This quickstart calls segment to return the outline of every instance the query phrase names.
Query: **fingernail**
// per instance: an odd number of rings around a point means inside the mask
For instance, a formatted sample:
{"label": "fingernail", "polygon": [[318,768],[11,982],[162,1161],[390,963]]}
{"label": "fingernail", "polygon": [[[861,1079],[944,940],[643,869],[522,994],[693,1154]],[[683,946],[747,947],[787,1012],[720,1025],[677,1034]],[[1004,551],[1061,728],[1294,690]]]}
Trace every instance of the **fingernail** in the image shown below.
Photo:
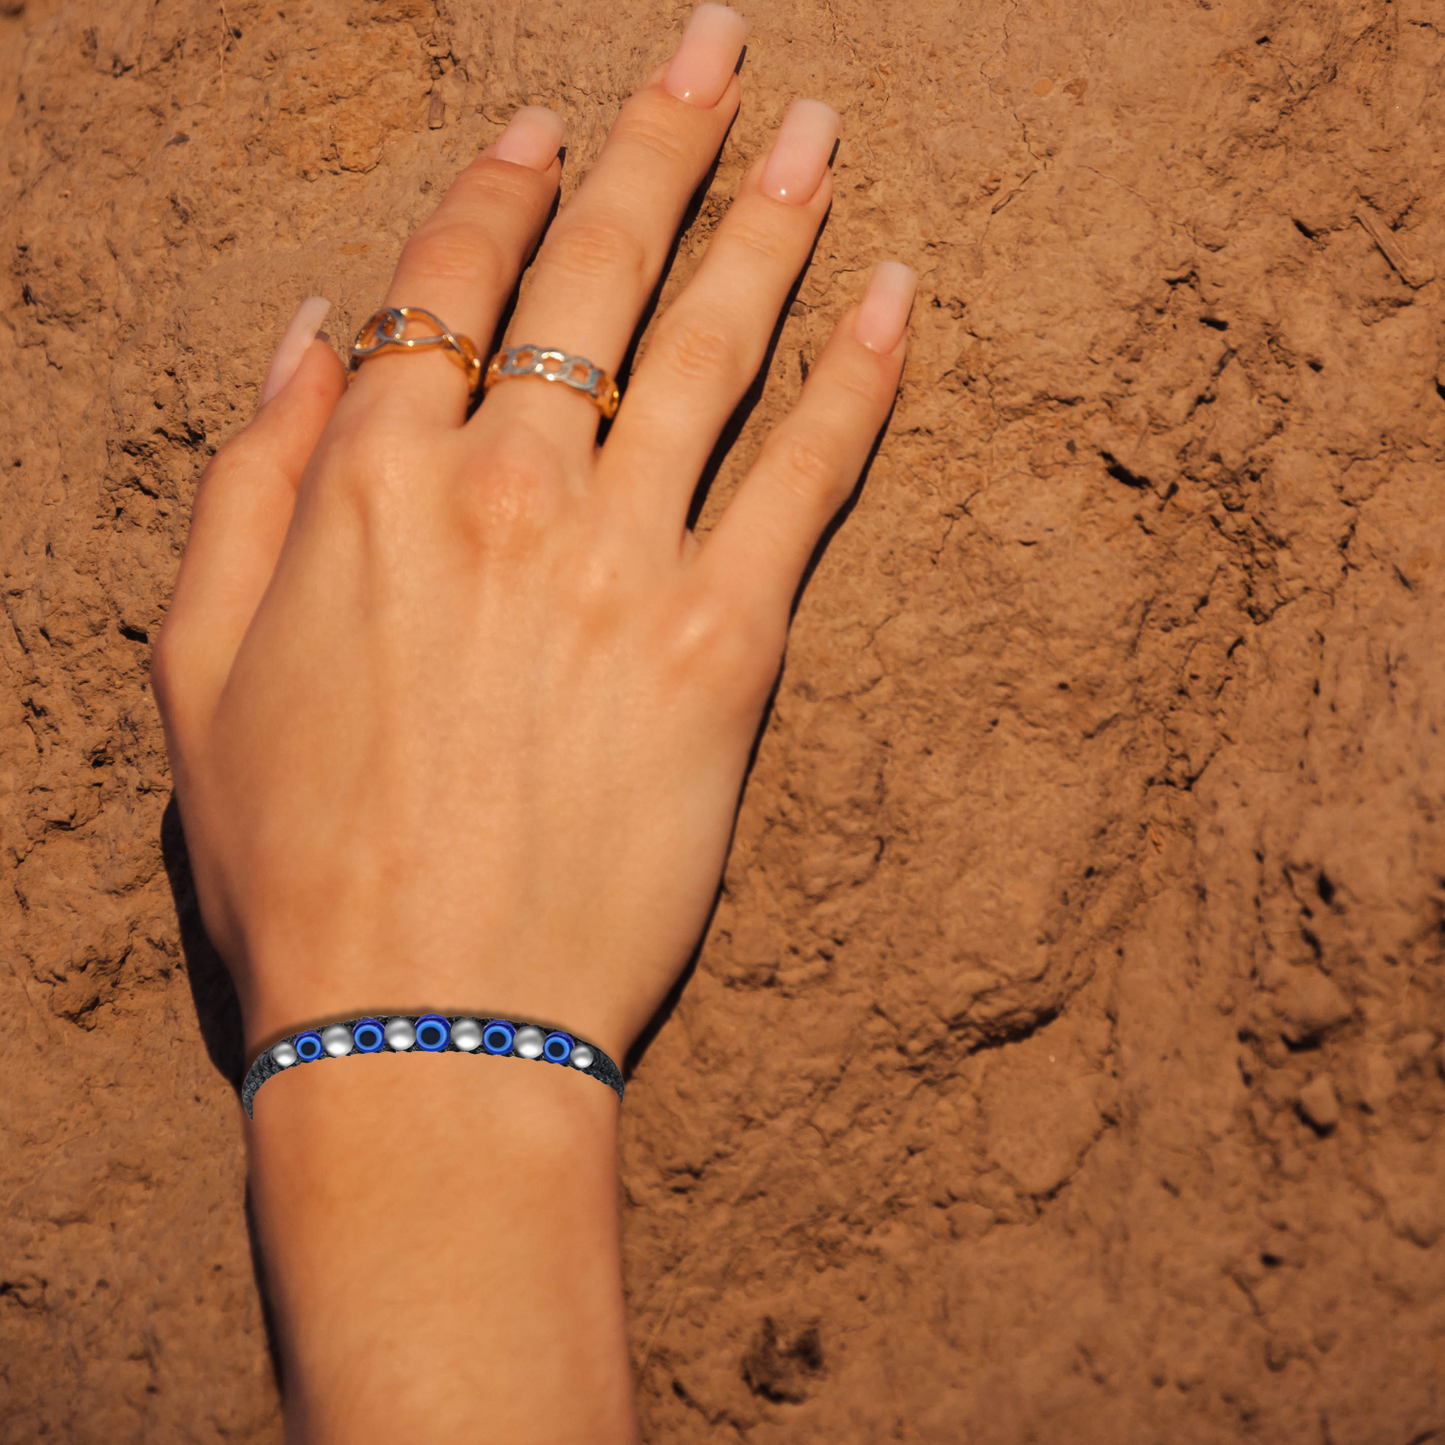
{"label": "fingernail", "polygon": [[332,305],[325,297],[313,296],[304,300],[296,310],[275,351],[263,384],[261,399],[262,406],[279,393],[294,376],[309,345],[317,335],[321,325]]}
{"label": "fingernail", "polygon": [[565,131],[565,122],[561,116],[544,106],[526,106],[515,113],[503,133],[489,149],[492,158],[528,167],[538,171],[546,171],[557,156]]}
{"label": "fingernail", "polygon": [[853,322],[854,337],[870,349],[881,354],[891,354],[902,340],[909,316],[917,282],[916,274],[909,266],[896,261],[883,261],[876,266]]}
{"label": "fingernail", "polygon": [[716,104],[725,91],[737,65],[748,28],[747,20],[722,4],[704,3],[694,11],[685,29],[682,40],[661,83],[670,94],[697,107],[708,108]]}
{"label": "fingernail", "polygon": [[790,106],[776,137],[761,178],[762,192],[775,199],[801,205],[811,199],[823,177],[839,131],[840,117],[831,107],[817,100],[799,98]]}

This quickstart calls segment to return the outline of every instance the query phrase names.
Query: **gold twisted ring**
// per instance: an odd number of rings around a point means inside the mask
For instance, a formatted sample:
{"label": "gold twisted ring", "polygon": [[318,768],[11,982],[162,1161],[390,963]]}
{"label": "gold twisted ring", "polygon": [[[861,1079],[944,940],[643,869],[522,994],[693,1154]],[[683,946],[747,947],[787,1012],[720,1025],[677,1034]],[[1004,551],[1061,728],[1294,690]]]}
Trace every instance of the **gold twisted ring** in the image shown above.
{"label": "gold twisted ring", "polygon": [[[394,349],[411,352],[431,347],[442,347],[462,368],[466,376],[469,396],[474,394],[482,374],[482,363],[474,344],[467,336],[451,332],[436,315],[424,309],[412,307],[383,307],[372,314],[359,330],[349,350],[348,371],[354,373],[363,361],[384,351]],[[407,336],[408,326],[415,318],[436,327],[436,332]]]}
{"label": "gold twisted ring", "polygon": [[523,377],[537,377],[547,381],[559,382],[587,396],[598,408],[604,418],[612,418],[618,409],[620,393],[615,381],[604,371],[582,357],[533,345],[523,345],[503,349],[492,357],[486,369],[484,384],[487,391],[502,380]]}

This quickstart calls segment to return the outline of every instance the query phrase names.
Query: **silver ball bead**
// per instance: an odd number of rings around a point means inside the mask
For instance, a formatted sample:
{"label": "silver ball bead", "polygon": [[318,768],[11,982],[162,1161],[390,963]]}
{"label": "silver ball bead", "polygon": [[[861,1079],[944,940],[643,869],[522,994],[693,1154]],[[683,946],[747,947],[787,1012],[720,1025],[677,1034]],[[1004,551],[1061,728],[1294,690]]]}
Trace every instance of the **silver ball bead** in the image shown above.
{"label": "silver ball bead", "polygon": [[416,1037],[414,1025],[408,1018],[396,1017],[387,1021],[384,1030],[385,1041],[389,1048],[396,1051],[404,1051],[413,1047]]}
{"label": "silver ball bead", "polygon": [[527,1026],[517,1030],[513,1047],[516,1054],[524,1058],[533,1059],[539,1058],[542,1054],[545,1036],[542,1030],[534,1026]]}
{"label": "silver ball bead", "polygon": [[281,1068],[289,1068],[297,1062],[298,1055],[294,1046],[290,1041],[282,1041],[269,1050],[273,1061]]}
{"label": "silver ball bead", "polygon": [[584,1044],[579,1044],[574,1047],[569,1061],[573,1067],[584,1070],[590,1068],[594,1061],[594,1052],[590,1047]]}
{"label": "silver ball bead", "polygon": [[482,1030],[478,1019],[457,1019],[451,1026],[451,1041],[460,1050],[471,1052],[480,1047],[482,1042]]}
{"label": "silver ball bead", "polygon": [[335,1024],[324,1029],[320,1034],[324,1050],[330,1057],[341,1057],[350,1053],[354,1043],[351,1029],[346,1024]]}

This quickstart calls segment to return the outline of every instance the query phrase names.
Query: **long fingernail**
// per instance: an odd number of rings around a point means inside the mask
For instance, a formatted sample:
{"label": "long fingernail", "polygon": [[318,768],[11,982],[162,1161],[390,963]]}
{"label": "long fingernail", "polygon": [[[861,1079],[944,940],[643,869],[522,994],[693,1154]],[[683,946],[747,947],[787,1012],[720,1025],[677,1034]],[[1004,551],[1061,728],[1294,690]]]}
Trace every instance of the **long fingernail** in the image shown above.
{"label": "long fingernail", "polygon": [[262,406],[280,392],[295,374],[307,349],[318,333],[321,325],[332,305],[326,298],[314,296],[304,300],[296,310],[275,351],[263,384],[261,399]]}
{"label": "long fingernail", "polygon": [[704,3],[695,10],[687,25],[681,42],[662,81],[663,86],[670,94],[697,107],[710,108],[721,98],[736,68],[749,25],[741,15],[721,4]]}
{"label": "long fingernail", "polygon": [[488,150],[492,158],[528,167],[538,171],[546,171],[557,156],[565,131],[565,122],[561,116],[544,106],[526,106],[516,112],[501,136]]}
{"label": "long fingernail", "polygon": [[902,339],[906,328],[917,283],[916,273],[905,264],[895,261],[883,261],[876,266],[853,322],[854,337],[869,349],[882,354],[892,354]]}
{"label": "long fingernail", "polygon": [[799,99],[791,105],[778,132],[761,178],[762,192],[775,199],[801,205],[811,199],[823,177],[839,131],[840,117],[831,107],[817,100]]}

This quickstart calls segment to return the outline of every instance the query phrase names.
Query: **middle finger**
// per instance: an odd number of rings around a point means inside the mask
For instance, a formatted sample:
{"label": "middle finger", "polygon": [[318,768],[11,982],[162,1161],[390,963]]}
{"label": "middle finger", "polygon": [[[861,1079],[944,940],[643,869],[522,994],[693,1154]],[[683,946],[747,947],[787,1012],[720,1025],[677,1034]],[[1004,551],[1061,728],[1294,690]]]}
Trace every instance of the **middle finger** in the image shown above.
{"label": "middle finger", "polygon": [[[687,205],[717,153],[739,105],[740,85],[735,73],[747,22],[723,5],[704,4],[694,14],[674,59],[625,103],[596,162],[574,196],[562,210],[544,242],[509,329],[508,345],[532,345],[580,355],[612,375],[620,365],[643,308],[657,281]],[[576,461],[590,458],[600,415],[590,399],[562,384],[523,378],[497,386],[478,411],[483,425],[529,423],[574,454]]]}

